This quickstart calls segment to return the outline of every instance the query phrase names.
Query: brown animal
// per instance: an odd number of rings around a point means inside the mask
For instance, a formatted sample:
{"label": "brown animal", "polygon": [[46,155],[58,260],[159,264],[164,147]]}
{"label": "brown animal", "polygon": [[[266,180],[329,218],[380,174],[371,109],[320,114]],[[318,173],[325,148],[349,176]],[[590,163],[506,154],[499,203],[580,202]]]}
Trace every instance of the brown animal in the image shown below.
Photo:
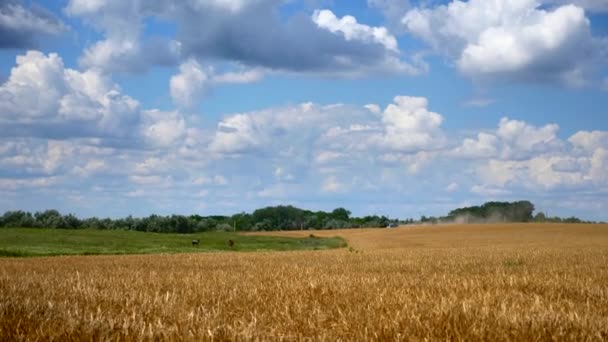
{"label": "brown animal", "polygon": [[228,244],[231,249],[234,245],[235,244],[234,241],[230,239],[229,241],[228,239]]}

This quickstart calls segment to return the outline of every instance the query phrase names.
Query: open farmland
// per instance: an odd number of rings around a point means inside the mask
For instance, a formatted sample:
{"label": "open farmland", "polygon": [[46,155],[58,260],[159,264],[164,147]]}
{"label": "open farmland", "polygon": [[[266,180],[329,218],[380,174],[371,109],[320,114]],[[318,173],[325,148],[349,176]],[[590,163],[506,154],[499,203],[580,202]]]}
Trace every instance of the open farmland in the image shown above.
{"label": "open farmland", "polygon": [[[0,336],[7,340],[170,339],[196,340],[207,339],[273,339],[424,340],[553,340],[600,341],[608,339],[608,225],[513,224],[509,225],[432,226],[411,228],[328,231],[312,231],[317,236],[343,236],[351,248],[321,251],[214,253],[120,256],[76,256],[0,259]],[[289,236],[308,236],[311,232],[279,232],[274,234]]]}

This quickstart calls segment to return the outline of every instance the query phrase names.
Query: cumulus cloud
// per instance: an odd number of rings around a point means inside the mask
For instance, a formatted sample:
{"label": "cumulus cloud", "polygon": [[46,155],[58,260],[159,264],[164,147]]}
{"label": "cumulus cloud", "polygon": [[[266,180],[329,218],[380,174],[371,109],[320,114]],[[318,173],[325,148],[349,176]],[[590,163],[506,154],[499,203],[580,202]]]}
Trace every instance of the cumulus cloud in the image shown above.
{"label": "cumulus cloud", "polygon": [[[484,182],[483,186],[492,186],[504,189],[524,189],[540,191],[570,188],[580,188],[598,185],[605,185],[605,177],[593,173],[600,169],[606,170],[605,160],[600,156],[595,168],[590,167],[591,158],[579,159],[573,159],[568,156],[550,156],[544,155],[525,160],[492,160],[480,166],[478,172],[480,179]],[[566,163],[570,164],[574,163],[576,167],[569,166],[567,169],[559,166]]]}
{"label": "cumulus cloud", "polygon": [[568,140],[575,148],[580,149],[587,152],[591,152],[601,148],[608,148],[608,132],[604,131],[580,131],[573,135]]}
{"label": "cumulus cloud", "polygon": [[171,78],[170,83],[170,92],[174,102],[178,105],[185,108],[190,108],[199,102],[209,89],[215,86],[225,84],[242,84],[255,82],[259,80],[263,77],[263,72],[259,69],[255,69],[240,71],[234,71],[217,74],[213,67],[204,68],[194,59],[190,59],[180,65],[178,73]]}
{"label": "cumulus cloud", "polygon": [[208,86],[210,79],[207,71],[202,69],[199,63],[192,59],[180,65],[179,69],[179,73],[173,76],[170,81],[170,93],[175,103],[185,107],[191,107],[197,98],[201,97]]}
{"label": "cumulus cloud", "polygon": [[459,184],[470,184],[471,193],[488,198],[510,198],[513,194],[526,193],[528,198],[545,196],[558,193],[562,196],[583,192],[592,196],[601,196],[608,188],[608,165],[607,161],[608,141],[608,133],[604,131],[580,131],[565,139],[558,137],[559,126],[555,124],[549,124],[542,126],[535,126],[524,121],[502,118],[496,130],[479,132],[476,137],[465,137],[460,145],[444,153],[456,164],[467,161]]}
{"label": "cumulus cloud", "polygon": [[129,134],[138,122],[139,103],[130,97],[120,94],[119,89],[104,76],[93,70],[82,72],[65,68],[61,58],[56,54],[52,53],[47,56],[37,51],[29,51],[24,55],[17,57],[17,66],[12,69],[9,79],[0,88],[2,123],[5,127],[13,127],[17,129],[7,130],[5,134],[22,134],[20,130],[27,130],[23,134],[36,135],[55,132],[55,134],[75,137],[84,135],[95,136],[105,135],[119,137]]}
{"label": "cumulus cloud", "polygon": [[[539,192],[570,189],[570,190],[583,190],[590,193],[608,188],[608,180],[606,176],[608,169],[608,133],[597,131],[592,132],[580,131],[564,141],[552,136],[552,125],[548,125],[541,128],[528,127],[523,130],[529,133],[533,130],[539,137],[534,140],[539,144],[543,144],[543,139],[550,138],[559,149],[545,148],[535,148],[535,143],[531,140],[519,144],[522,153],[516,154],[506,154],[498,149],[497,153],[483,155],[487,159],[478,164],[475,172],[481,183],[476,185],[479,189],[522,190]],[[519,125],[523,123],[505,124],[505,131],[512,125]],[[499,138],[497,146],[501,146],[504,142]],[[507,151],[513,152],[513,149]]]}
{"label": "cumulus cloud", "polygon": [[560,126],[554,124],[550,124],[540,127],[533,126],[523,121],[510,119],[505,117],[500,120],[497,130],[494,132],[482,132],[478,133],[476,138],[465,138],[462,144],[458,147],[454,149],[451,153],[459,157],[468,158],[498,158],[507,160],[520,159],[526,159],[533,155],[537,155],[551,151],[559,150],[563,146],[563,142],[556,136]]}
{"label": "cumulus cloud", "polygon": [[377,114],[381,113],[381,109],[379,105],[375,104],[368,104],[363,107],[367,109],[371,112],[375,114]]}
{"label": "cumulus cloud", "polygon": [[303,145],[324,146],[323,150],[318,152],[315,160],[319,163],[330,161],[347,152],[354,153],[365,151],[389,151],[399,154],[407,154],[439,149],[446,141],[440,126],[443,120],[442,116],[427,109],[428,99],[417,97],[397,96],[381,114],[376,112],[380,108],[370,107],[373,109],[340,105],[319,106],[311,103],[250,113],[241,113],[229,116],[220,122],[210,146],[211,151],[222,154],[239,154],[270,149],[281,149],[295,144],[299,149]]}
{"label": "cumulus cloud", "polygon": [[165,112],[157,110],[149,110],[143,112],[143,116],[142,120],[143,124],[143,134],[147,141],[154,146],[159,147],[170,147],[175,145],[186,136],[186,124],[184,119],[177,111],[169,112]]}
{"label": "cumulus cloud", "polygon": [[397,97],[384,110],[372,111],[365,107],[338,104],[325,106],[309,103],[245,113],[238,113],[226,117],[219,123],[208,149],[219,160],[236,159],[256,169],[258,164],[280,165],[267,172],[274,174],[273,180],[282,183],[299,183],[308,184],[316,179],[324,180],[317,186],[325,194],[340,194],[348,192],[352,187],[367,191],[377,191],[387,185],[376,177],[379,170],[396,169],[396,173],[402,177],[419,173],[429,167],[438,154],[438,150],[445,142],[441,127],[442,115],[427,110],[427,99],[411,97]]}
{"label": "cumulus cloud", "polygon": [[98,41],[87,47],[80,59],[80,63],[87,68],[96,68],[112,72],[142,72],[154,65],[174,65],[181,59],[181,47],[178,41],[166,37],[156,36],[150,36],[142,37],[143,21],[146,17],[165,8],[164,1],[128,1],[106,0],[102,1],[70,0],[64,11],[70,16],[83,18],[85,22],[90,24],[104,35],[104,39]]}
{"label": "cumulus cloud", "polygon": [[407,12],[401,21],[410,33],[426,42],[436,51],[452,59],[460,72],[476,80],[492,82],[497,81],[510,81],[555,82],[572,86],[580,86],[599,81],[595,71],[606,66],[606,52],[608,46],[606,40],[591,36],[590,23],[583,9],[574,5],[566,5],[545,10],[537,0],[510,1],[506,0],[493,1],[473,0],[466,2],[455,0],[447,4],[428,8],[414,8]]}
{"label": "cumulus cloud", "polygon": [[[247,197],[248,210],[264,204],[292,200],[309,200],[303,206],[318,205],[320,198],[363,208],[361,203],[347,201],[355,192],[368,203],[398,203],[412,194],[430,201],[437,197],[470,195],[494,199],[505,199],[516,194],[544,195],[583,192],[591,198],[608,192],[608,133],[604,131],[582,131],[560,139],[558,126],[554,124],[535,125],[526,121],[502,118],[494,128],[467,134],[454,144],[457,133],[444,130],[444,115],[436,112],[427,98],[398,96],[389,104],[362,105],[305,103],[226,115],[215,127],[208,127],[184,117],[179,110],[144,109],[137,100],[128,96],[104,73],[94,69],[80,71],[66,68],[58,55],[31,51],[19,57],[7,80],[0,87],[0,191],[5,197],[12,192],[22,191],[21,204],[48,191],[47,203],[54,198],[92,198],[95,204],[122,209],[132,196],[138,196],[149,211],[190,213],[203,205],[215,212],[225,204],[233,211],[232,205]],[[237,81],[240,77],[199,67],[213,83]],[[179,207],[167,207],[166,198],[179,198]]]}
{"label": "cumulus cloud", "polygon": [[121,93],[120,88],[105,75],[97,70],[87,70],[82,72],[64,67],[63,61],[58,55],[53,53],[46,55],[37,51],[28,51],[25,55],[17,56],[17,65],[12,69],[8,80],[0,86],[0,125],[3,136],[19,136],[58,139],[83,138],[97,138],[97,144],[130,146],[135,147],[148,143],[155,146],[166,146],[176,141],[185,134],[184,120],[178,112],[166,113],[142,110],[138,101]]}
{"label": "cumulus cloud", "polygon": [[[279,17],[278,10],[282,5],[281,1],[267,0],[235,2],[215,1],[177,3],[165,0],[143,1],[125,1],[111,0],[91,3],[84,0],[71,0],[66,9],[67,14],[84,18],[105,35],[105,39],[89,47],[82,58],[84,66],[98,66],[106,69],[125,68],[132,71],[163,63],[175,63],[179,60],[195,57],[199,60],[207,60],[233,62],[252,68],[260,68],[278,71],[327,73],[354,75],[382,72],[414,74],[424,71],[424,64],[415,60],[410,63],[402,61],[396,40],[384,27],[372,27],[359,23],[352,15],[338,19],[330,10],[317,11],[310,17],[299,13],[285,19]],[[153,44],[141,41],[142,22],[150,17],[176,24],[177,36],[160,38]],[[236,79],[227,75],[225,79]]]}
{"label": "cumulus cloud", "polygon": [[109,165],[117,166],[121,164],[120,159],[116,157],[116,150],[106,147],[93,146],[93,142],[84,139],[68,140],[54,140],[24,137],[18,138],[3,139],[1,144],[10,146],[0,154],[0,178],[19,180],[44,179],[53,180],[53,184],[57,183],[74,176],[81,177],[89,177],[99,173],[111,172]]}
{"label": "cumulus cloud", "polygon": [[28,48],[35,47],[40,41],[41,37],[57,35],[65,31],[67,28],[65,24],[51,13],[38,5],[34,5],[29,8],[24,7],[21,1],[15,0],[6,0],[0,3],[0,48]]}
{"label": "cumulus cloud", "polygon": [[498,153],[499,138],[495,135],[482,132],[478,134],[476,139],[472,138],[465,138],[461,146],[454,149],[454,154],[460,157],[469,158],[481,158],[496,157]]}
{"label": "cumulus cloud", "polygon": [[380,145],[395,150],[407,152],[414,151],[434,149],[441,148],[445,141],[442,130],[440,128],[443,118],[440,114],[428,110],[428,99],[420,97],[397,96],[394,100],[394,104],[390,104],[385,110],[382,115],[382,121],[384,124],[384,132],[383,136],[379,138]]}
{"label": "cumulus cloud", "polygon": [[358,40],[377,43],[383,45],[388,50],[399,53],[398,44],[396,38],[388,32],[388,30],[384,27],[372,27],[358,23],[355,17],[351,16],[345,16],[342,18],[337,18],[333,12],[329,10],[318,10],[313,13],[312,20],[320,27],[334,33],[341,32],[347,41]]}
{"label": "cumulus cloud", "polygon": [[497,132],[497,135],[503,143],[502,158],[515,159],[525,158],[532,154],[537,154],[553,150],[560,147],[561,143],[556,135],[560,127],[555,124],[549,124],[542,127],[536,127],[522,121],[514,120],[507,118],[501,118]]}
{"label": "cumulus cloud", "polygon": [[80,59],[80,63],[87,68],[99,68],[111,72],[127,72],[134,73],[146,71],[151,65],[173,65],[179,60],[180,50],[180,46],[177,42],[167,40],[160,38],[151,38],[141,42],[138,36],[132,37],[120,37],[110,36],[109,38],[98,42],[87,48]]}

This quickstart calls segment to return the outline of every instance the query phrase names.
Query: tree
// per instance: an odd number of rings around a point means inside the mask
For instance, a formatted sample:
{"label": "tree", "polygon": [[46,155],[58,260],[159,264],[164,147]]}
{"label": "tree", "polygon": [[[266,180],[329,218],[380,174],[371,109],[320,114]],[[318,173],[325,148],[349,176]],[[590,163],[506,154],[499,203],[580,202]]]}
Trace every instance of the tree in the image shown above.
{"label": "tree", "polygon": [[338,220],[348,221],[350,217],[351,213],[351,212],[343,208],[335,208],[331,213],[331,218]]}
{"label": "tree", "polygon": [[534,217],[534,221],[539,222],[545,222],[547,219],[545,213],[541,212],[540,212]]}

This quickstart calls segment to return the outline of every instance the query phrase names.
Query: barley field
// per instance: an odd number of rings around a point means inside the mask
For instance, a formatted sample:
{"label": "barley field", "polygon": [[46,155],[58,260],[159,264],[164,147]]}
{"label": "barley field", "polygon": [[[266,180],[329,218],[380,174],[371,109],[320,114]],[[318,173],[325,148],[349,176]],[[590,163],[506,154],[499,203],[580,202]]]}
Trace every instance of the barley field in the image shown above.
{"label": "barley field", "polygon": [[0,258],[0,339],[13,341],[128,340],[330,340],[421,340],[608,341],[608,225],[495,224],[412,227],[405,228],[273,233],[285,236],[343,236],[350,247],[335,250],[278,252],[239,252],[158,255],[80,256],[21,258]]}

